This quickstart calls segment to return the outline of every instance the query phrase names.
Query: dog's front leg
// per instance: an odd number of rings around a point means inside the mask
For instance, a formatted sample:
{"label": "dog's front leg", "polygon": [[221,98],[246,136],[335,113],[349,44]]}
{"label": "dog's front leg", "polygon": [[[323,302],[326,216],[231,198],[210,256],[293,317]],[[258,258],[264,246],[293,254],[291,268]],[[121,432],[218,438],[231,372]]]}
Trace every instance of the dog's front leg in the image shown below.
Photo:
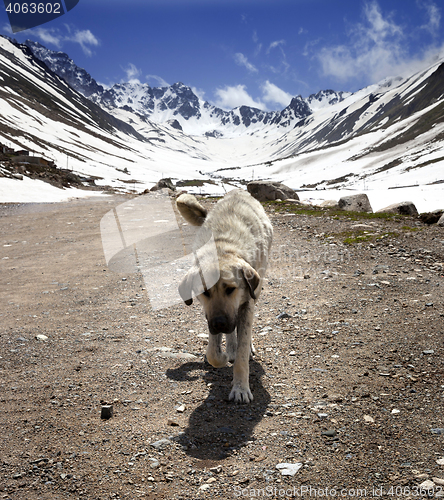
{"label": "dog's front leg", "polygon": [[221,348],[222,334],[215,335],[211,334],[209,336],[209,341],[206,354],[208,362],[215,368],[220,368],[226,366],[228,359],[227,354],[222,352]]}
{"label": "dog's front leg", "polygon": [[231,333],[232,334],[227,334],[225,335],[226,345],[226,351],[228,358],[231,363],[235,363],[234,362],[236,358],[237,346],[237,335],[236,330]]}
{"label": "dog's front leg", "polygon": [[253,396],[250,390],[249,383],[249,362],[251,347],[252,326],[253,318],[254,302],[251,298],[247,303],[242,304],[239,310],[237,329],[237,350],[235,362],[233,366],[233,387],[230,394],[229,399],[239,403],[248,403],[253,400]]}

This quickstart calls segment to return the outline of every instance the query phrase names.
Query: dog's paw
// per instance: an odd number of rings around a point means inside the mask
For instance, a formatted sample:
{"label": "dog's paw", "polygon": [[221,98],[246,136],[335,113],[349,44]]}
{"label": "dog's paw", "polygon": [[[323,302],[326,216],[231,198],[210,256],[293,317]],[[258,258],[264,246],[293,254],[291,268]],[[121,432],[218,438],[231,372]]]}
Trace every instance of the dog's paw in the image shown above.
{"label": "dog's paw", "polygon": [[230,401],[234,401],[236,403],[249,403],[253,401],[253,396],[249,387],[248,386],[244,387],[243,387],[239,385],[234,385],[230,393],[229,398]]}
{"label": "dog's paw", "polygon": [[207,356],[207,361],[215,368],[221,368],[226,366],[228,362],[228,358],[227,354],[223,353],[218,353],[217,355],[213,353],[208,353],[207,351],[206,358]]}

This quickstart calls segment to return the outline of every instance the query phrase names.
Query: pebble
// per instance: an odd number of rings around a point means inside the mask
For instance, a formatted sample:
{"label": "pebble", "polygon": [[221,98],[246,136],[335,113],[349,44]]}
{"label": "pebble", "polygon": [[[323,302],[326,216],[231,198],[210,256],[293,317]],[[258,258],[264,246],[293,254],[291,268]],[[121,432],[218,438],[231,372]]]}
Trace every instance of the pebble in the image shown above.
{"label": "pebble", "polygon": [[281,312],[277,317],[277,319],[284,319],[291,318],[291,316],[287,313],[284,311],[285,312]]}
{"label": "pebble", "polygon": [[440,458],[442,459],[439,459],[435,462],[439,465],[444,465],[444,458]]}
{"label": "pebble", "polygon": [[336,430],[332,429],[329,430],[325,431],[324,430],[321,434],[322,436],[331,437],[335,437],[337,434]]}
{"label": "pebble", "polygon": [[150,443],[151,446],[158,450],[162,450],[171,444],[171,441],[165,438],[161,439],[152,443]]}
{"label": "pebble", "polygon": [[443,435],[444,433],[444,428],[433,428],[435,429],[431,429],[431,433],[434,434],[439,435]]}
{"label": "pebble", "polygon": [[44,341],[48,340],[48,337],[47,336],[42,334],[37,334],[35,338],[40,341]]}
{"label": "pebble", "polygon": [[423,482],[417,487],[421,490],[433,490],[435,485],[433,481],[429,480],[427,480]]}
{"label": "pebble", "polygon": [[182,404],[176,408],[176,410],[178,413],[182,413],[185,412],[186,408],[184,404]]}
{"label": "pebble", "polygon": [[370,423],[374,423],[375,421],[372,417],[368,415],[364,415],[364,417],[363,417],[365,422]]}
{"label": "pebble", "polygon": [[158,460],[154,458],[149,458],[150,463],[150,467],[151,469],[155,469],[161,466]]}
{"label": "pebble", "polygon": [[198,357],[189,353],[173,352],[165,351],[161,351],[156,354],[160,357],[166,358],[181,359],[191,361],[196,360],[199,358]]}
{"label": "pebble", "polygon": [[113,405],[103,405],[101,408],[101,419],[110,419],[113,415]]}
{"label": "pebble", "polygon": [[281,471],[281,475],[284,476],[293,476],[302,468],[303,464],[301,463],[294,463],[296,464],[288,463],[280,463],[276,465],[276,468]]}
{"label": "pebble", "polygon": [[433,350],[424,350],[423,353],[425,355],[430,355],[434,354],[435,351]]}

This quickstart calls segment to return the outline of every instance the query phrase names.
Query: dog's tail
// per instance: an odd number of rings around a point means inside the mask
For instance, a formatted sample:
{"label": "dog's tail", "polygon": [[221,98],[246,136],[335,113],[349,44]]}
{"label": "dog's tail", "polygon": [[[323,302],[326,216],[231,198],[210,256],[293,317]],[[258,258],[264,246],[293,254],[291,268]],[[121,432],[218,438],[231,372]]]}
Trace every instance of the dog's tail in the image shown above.
{"label": "dog's tail", "polygon": [[193,195],[187,194],[182,194],[177,198],[176,203],[177,207],[179,211],[186,221],[195,226],[201,226],[204,222],[207,215],[207,211],[197,200]]}

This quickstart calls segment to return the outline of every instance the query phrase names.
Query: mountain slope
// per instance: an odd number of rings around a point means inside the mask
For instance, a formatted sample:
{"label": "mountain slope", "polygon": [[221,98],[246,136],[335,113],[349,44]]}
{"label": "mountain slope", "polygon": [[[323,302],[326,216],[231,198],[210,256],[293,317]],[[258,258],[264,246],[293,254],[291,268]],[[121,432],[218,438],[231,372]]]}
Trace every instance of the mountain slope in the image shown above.
{"label": "mountain slope", "polygon": [[[90,100],[73,89],[26,47],[0,37],[0,143],[46,155],[60,165],[67,163],[78,173],[103,178],[97,182],[116,187],[142,191],[167,175],[175,179],[198,179],[197,192],[220,193],[235,186],[243,185],[252,178],[268,178],[281,181],[295,188],[328,189],[392,187],[444,183],[444,63],[440,60],[427,69],[405,79],[391,78],[353,94],[323,91],[305,100],[296,96],[283,111],[267,112],[243,106],[227,112],[202,101],[187,87],[180,83],[160,89],[142,85],[122,84],[92,95]],[[55,63],[73,65],[64,57],[58,57]]]}
{"label": "mountain slope", "polygon": [[[143,122],[144,136],[136,131],[127,116],[122,120],[110,114],[73,89],[32,54],[28,47],[0,37],[0,143],[10,146],[15,150],[23,149],[53,161],[61,167],[69,163],[69,167],[79,173],[99,178],[98,183],[111,184],[121,188],[139,183],[142,190],[146,188],[146,181],[150,185],[159,178],[165,169],[179,176],[187,162],[196,162],[196,169],[209,158],[196,145],[195,141],[173,130],[156,125],[147,120]],[[133,121],[133,125],[142,126],[140,121]]]}

